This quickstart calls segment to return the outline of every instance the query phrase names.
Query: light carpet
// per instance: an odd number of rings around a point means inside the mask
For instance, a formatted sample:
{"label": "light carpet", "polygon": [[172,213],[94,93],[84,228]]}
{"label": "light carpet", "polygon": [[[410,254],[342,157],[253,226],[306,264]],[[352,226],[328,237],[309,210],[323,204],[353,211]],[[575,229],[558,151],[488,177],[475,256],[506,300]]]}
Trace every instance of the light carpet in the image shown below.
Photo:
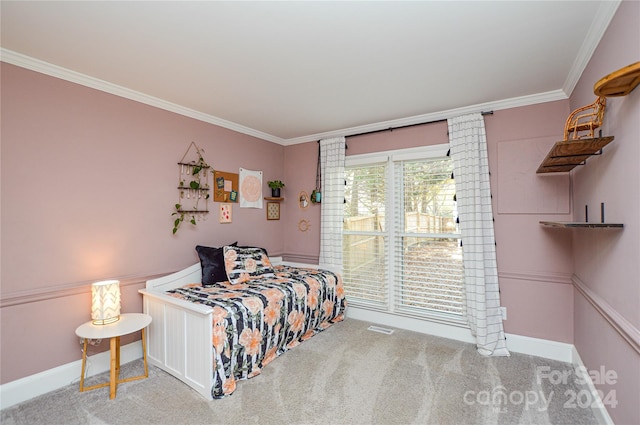
{"label": "light carpet", "polygon": [[[356,424],[597,424],[597,419],[590,407],[580,407],[573,396],[587,392],[570,364],[514,353],[511,357],[487,358],[480,356],[473,345],[451,340],[403,330],[387,335],[367,330],[369,323],[347,318],[282,355],[264,368],[260,375],[238,383],[235,393],[223,399],[207,401],[180,381],[157,368],[150,367],[149,378],[118,385],[117,398],[110,400],[108,387],[81,393],[74,384],[1,411],[1,425],[70,424]],[[123,365],[121,373],[124,377],[142,373],[142,359]],[[108,379],[108,372],[88,379],[88,386]]]}

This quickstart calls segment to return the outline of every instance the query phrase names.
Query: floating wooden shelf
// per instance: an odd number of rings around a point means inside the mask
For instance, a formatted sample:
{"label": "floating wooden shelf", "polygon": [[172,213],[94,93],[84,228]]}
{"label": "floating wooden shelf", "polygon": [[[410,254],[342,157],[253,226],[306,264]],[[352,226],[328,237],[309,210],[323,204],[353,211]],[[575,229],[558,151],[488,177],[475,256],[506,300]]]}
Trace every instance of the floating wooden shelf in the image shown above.
{"label": "floating wooden shelf", "polygon": [[622,68],[600,79],[594,86],[594,93],[598,96],[612,97],[621,96],[625,96],[635,89],[640,83],[640,62],[635,63]]}
{"label": "floating wooden shelf", "polygon": [[183,162],[179,162],[176,164],[183,166],[188,166],[193,167],[198,166],[203,169],[207,169],[212,168],[208,165],[200,165],[194,162],[189,163]]}
{"label": "floating wooden shelf", "polygon": [[284,198],[282,197],[264,197],[264,199],[268,201],[272,201],[279,202],[284,200]]}
{"label": "floating wooden shelf", "polygon": [[207,210],[199,210],[197,209],[185,210],[180,209],[176,211],[179,213],[198,214],[205,214],[210,212]]}
{"label": "floating wooden shelf", "polygon": [[540,224],[547,227],[562,228],[623,228],[623,223],[601,223],[579,222],[566,222],[544,221],[540,221]]}
{"label": "floating wooden shelf", "polygon": [[556,142],[538,168],[536,172],[541,173],[566,172],[571,170],[577,166],[585,163],[586,159],[593,155],[599,154],[602,148],[615,139],[612,135],[608,137],[603,137],[584,139],[569,140]]}

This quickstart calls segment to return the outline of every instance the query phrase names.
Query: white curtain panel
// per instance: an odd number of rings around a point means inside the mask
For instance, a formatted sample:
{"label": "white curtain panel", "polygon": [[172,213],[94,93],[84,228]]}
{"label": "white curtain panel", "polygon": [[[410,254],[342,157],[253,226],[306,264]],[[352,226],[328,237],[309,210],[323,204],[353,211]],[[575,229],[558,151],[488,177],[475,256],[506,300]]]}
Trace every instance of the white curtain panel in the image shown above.
{"label": "white curtain panel", "polygon": [[500,303],[492,209],[486,137],[484,119],[480,113],[448,119],[448,125],[451,153],[454,166],[457,205],[463,246],[463,259],[465,280],[466,312],[471,331],[475,335],[478,353],[487,356],[509,356],[503,326]]}
{"label": "white curtain panel", "polygon": [[322,192],[321,213],[321,242],[319,263],[335,267],[340,271],[342,267],[342,247],[344,204],[345,176],[345,137],[325,139],[320,141],[321,179]]}
{"label": "white curtain panel", "polygon": [[241,208],[256,208],[263,209],[262,183],[262,171],[257,171],[240,168],[239,171],[239,201]]}

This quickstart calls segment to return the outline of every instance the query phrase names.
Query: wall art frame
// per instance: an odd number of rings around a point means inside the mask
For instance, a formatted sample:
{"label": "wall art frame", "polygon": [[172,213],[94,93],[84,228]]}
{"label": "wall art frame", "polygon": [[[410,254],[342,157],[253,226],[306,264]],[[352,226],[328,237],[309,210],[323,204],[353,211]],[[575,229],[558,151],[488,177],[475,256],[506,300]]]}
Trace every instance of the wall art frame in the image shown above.
{"label": "wall art frame", "polygon": [[267,220],[280,220],[280,203],[278,202],[267,202],[266,212],[266,216]]}

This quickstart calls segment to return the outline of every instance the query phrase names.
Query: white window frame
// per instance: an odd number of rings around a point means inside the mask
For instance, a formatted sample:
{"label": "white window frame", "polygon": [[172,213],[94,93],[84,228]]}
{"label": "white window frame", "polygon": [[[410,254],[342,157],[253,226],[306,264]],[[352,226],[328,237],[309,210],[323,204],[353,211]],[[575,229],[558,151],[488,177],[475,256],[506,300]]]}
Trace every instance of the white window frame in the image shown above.
{"label": "white window frame", "polygon": [[[394,177],[392,173],[394,162],[404,160],[415,161],[446,157],[450,148],[449,144],[441,144],[421,147],[346,156],[345,161],[345,168],[349,167],[387,163],[385,178],[388,184],[385,202],[385,232],[381,233],[386,236],[389,249],[388,255],[392,257],[395,248],[397,235],[394,226],[393,220],[395,212],[393,203],[395,198],[395,187],[393,183]],[[417,319],[424,321],[431,321],[447,325],[452,325],[458,327],[469,328],[464,315],[460,316],[435,313],[426,315],[412,315],[410,309],[396,307],[394,282],[396,262],[388,257],[387,282],[387,295],[386,312],[379,312],[386,316],[400,316]],[[356,303],[356,308],[371,309],[378,310],[374,307],[364,304]],[[364,317],[370,317],[366,313]]]}

